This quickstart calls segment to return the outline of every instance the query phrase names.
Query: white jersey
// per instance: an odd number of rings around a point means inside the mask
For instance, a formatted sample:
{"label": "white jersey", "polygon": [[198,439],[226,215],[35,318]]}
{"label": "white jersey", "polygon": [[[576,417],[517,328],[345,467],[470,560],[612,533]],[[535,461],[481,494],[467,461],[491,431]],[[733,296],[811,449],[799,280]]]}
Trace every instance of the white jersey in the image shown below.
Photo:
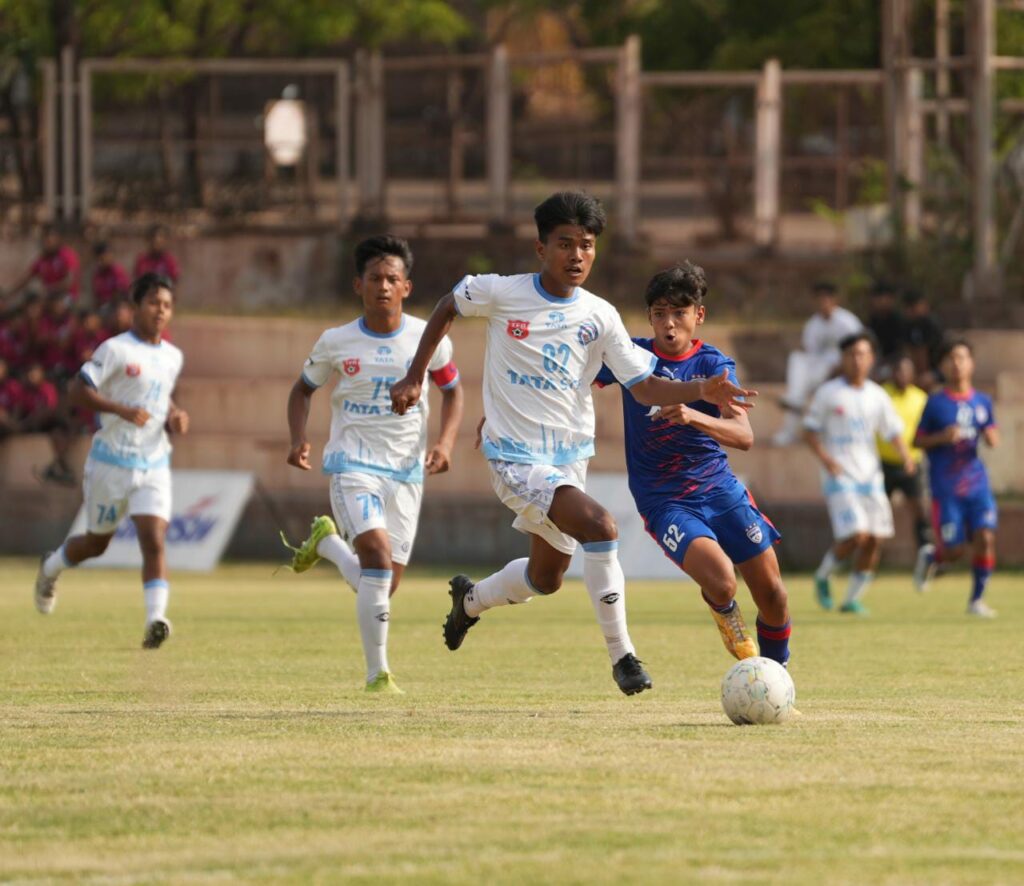
{"label": "white jersey", "polygon": [[843,468],[843,476],[835,479],[823,471],[823,480],[827,492],[834,486],[854,487],[866,494],[881,483],[881,464],[875,435],[890,440],[902,434],[903,424],[886,392],[875,382],[868,380],[858,388],[840,377],[825,382],[815,393],[804,419],[804,426],[820,435],[825,451]]}
{"label": "white jersey", "polygon": [[[425,394],[416,406],[400,416],[391,411],[390,387],[405,376],[416,351],[426,322],[405,314],[399,329],[389,334],[376,333],[368,329],[363,318],[325,331],[315,345],[303,368],[302,377],[313,388],[322,386],[335,370],[341,376],[331,396],[332,416],[330,439],[323,452],[323,473],[371,473],[406,482],[422,483],[426,444],[428,404]],[[443,390],[458,384],[458,374],[452,361],[452,344],[447,335],[439,345],[428,367],[431,378]]]}
{"label": "white jersey", "polygon": [[455,307],[461,315],[487,317],[488,325],[483,394],[485,417],[482,448],[486,459],[523,463],[564,465],[593,456],[595,423],[591,384],[604,362],[626,389],[653,374],[657,357],[633,343],[613,305],[580,287],[568,298],[558,298],[544,291],[538,273],[513,276],[487,275],[465,277],[454,287]]}
{"label": "white jersey", "polygon": [[81,367],[80,374],[83,381],[109,400],[126,405],[145,409],[151,417],[142,428],[111,413],[99,413],[100,428],[94,435],[90,456],[93,460],[132,469],[149,469],[167,465],[172,447],[165,429],[172,394],[183,364],[183,355],[180,349],[165,340],[155,344],[141,340],[130,330],[104,341],[96,348],[90,360]]}
{"label": "white jersey", "polygon": [[827,319],[817,312],[810,317],[804,326],[802,340],[802,347],[805,352],[833,359],[835,364],[839,362],[839,342],[847,336],[860,331],[863,327],[861,321],[850,311],[841,307],[836,307]]}

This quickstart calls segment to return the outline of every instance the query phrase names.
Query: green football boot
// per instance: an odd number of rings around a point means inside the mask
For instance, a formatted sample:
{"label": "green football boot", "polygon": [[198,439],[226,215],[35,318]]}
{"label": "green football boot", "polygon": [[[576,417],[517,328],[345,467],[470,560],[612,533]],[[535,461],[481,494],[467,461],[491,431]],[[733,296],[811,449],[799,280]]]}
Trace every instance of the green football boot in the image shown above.
{"label": "green football boot", "polygon": [[867,616],[869,613],[868,609],[858,600],[851,601],[845,602],[839,608],[840,613],[854,614],[862,616]]}
{"label": "green football boot", "polygon": [[399,688],[392,675],[388,672],[382,671],[373,679],[366,683],[365,691],[371,693],[399,695],[405,694],[403,690]]}
{"label": "green football boot", "polygon": [[816,597],[818,603],[821,608],[827,611],[832,610],[833,606],[833,601],[831,595],[830,581],[828,577],[822,578],[815,576],[814,580]]}
{"label": "green football boot", "polygon": [[293,547],[288,541],[282,530],[280,536],[283,543],[293,554],[291,563],[287,565],[294,573],[301,573],[310,569],[321,559],[317,551],[317,547],[320,541],[329,536],[338,534],[337,528],[330,516],[319,516],[312,521],[310,535],[299,547]]}

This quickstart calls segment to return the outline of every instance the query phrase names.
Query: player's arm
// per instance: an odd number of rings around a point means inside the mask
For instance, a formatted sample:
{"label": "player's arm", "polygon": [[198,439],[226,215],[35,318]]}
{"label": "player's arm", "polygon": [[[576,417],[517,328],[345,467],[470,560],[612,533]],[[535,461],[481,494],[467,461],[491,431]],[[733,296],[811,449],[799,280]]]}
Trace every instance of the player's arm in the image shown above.
{"label": "player's arm", "polygon": [[456,383],[452,388],[442,389],[441,426],[438,441],[427,455],[425,466],[428,474],[438,474],[448,471],[451,465],[451,457],[464,409],[464,395],[461,384]]}
{"label": "player's arm", "polygon": [[441,341],[448,332],[454,319],[458,316],[453,293],[449,292],[439,300],[427,323],[421,336],[417,350],[405,376],[390,388],[393,412],[401,415],[418,402],[422,394],[422,387],[429,363]]}
{"label": "player's arm", "polygon": [[721,409],[726,407],[742,410],[752,409],[753,404],[740,398],[757,397],[757,392],[741,388],[730,380],[728,371],[724,368],[719,375],[709,378],[690,381],[670,380],[651,375],[629,386],[630,394],[640,403],[647,406],[669,406],[702,400],[717,406]]}
{"label": "player's arm", "polygon": [[721,409],[721,417],[712,416],[684,405],[675,405],[662,408],[659,417],[673,423],[692,427],[705,433],[724,446],[746,451],[752,448],[754,437],[750,422],[745,410],[726,407]]}
{"label": "player's arm", "polygon": [[995,448],[1000,444],[1000,437],[998,427],[994,425],[990,425],[982,429],[982,436],[986,444],[990,447]]}
{"label": "player's arm", "polygon": [[906,473],[910,475],[917,473],[918,467],[917,463],[913,457],[907,444],[903,437],[902,433],[897,433],[888,439],[897,451],[903,464],[903,468]]}
{"label": "player's arm", "polygon": [[176,403],[174,393],[169,400],[169,406],[166,424],[167,431],[175,434],[184,435],[188,433],[190,423],[189,414]]}
{"label": "player's arm", "polygon": [[923,431],[919,429],[915,438],[915,445],[921,449],[928,450],[955,444],[961,439],[959,429],[956,424],[952,424],[933,432]]}
{"label": "player's arm", "polygon": [[829,455],[821,441],[820,435],[815,431],[805,427],[804,434],[804,440],[817,458],[825,468],[832,476],[837,477],[841,476],[843,472],[842,467]]}
{"label": "player's arm", "polygon": [[303,470],[311,470],[309,456],[311,448],[306,435],[306,431],[312,395],[317,390],[307,382],[305,378],[300,376],[294,384],[289,394],[287,406],[287,417],[290,435],[290,449],[286,460],[288,464]]}
{"label": "player's arm", "polygon": [[111,413],[142,428],[148,421],[151,415],[144,408],[116,402],[104,396],[86,380],[83,375],[78,375],[70,384],[68,390],[68,401],[74,406],[97,413]]}

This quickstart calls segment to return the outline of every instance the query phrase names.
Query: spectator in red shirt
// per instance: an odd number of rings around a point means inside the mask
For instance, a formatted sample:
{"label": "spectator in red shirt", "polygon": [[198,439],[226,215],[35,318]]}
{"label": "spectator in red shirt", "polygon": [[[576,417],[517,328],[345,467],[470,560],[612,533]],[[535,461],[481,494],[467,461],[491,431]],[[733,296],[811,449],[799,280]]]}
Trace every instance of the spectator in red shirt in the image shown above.
{"label": "spectator in red shirt", "polygon": [[110,335],[103,325],[101,314],[96,309],[83,309],[79,314],[77,327],[71,338],[69,345],[67,359],[76,371],[86,362],[90,359],[95,349]]}
{"label": "spectator in red shirt", "polygon": [[130,285],[129,277],[123,267],[114,260],[112,250],[107,242],[99,242],[94,248],[95,266],[92,274],[91,283],[93,302],[96,307],[102,308],[118,300],[127,298]]}
{"label": "spectator in red shirt", "polygon": [[24,372],[33,361],[42,359],[41,327],[44,310],[43,302],[37,293],[31,292],[25,296],[20,309],[13,317],[9,323],[6,337],[7,357],[12,371],[16,374]]}
{"label": "spectator in red shirt", "polygon": [[42,363],[33,362],[23,378],[20,410],[22,418],[17,429],[23,433],[48,433],[54,456],[53,460],[43,472],[42,478],[64,485],[74,485],[76,481],[74,473],[67,460],[71,445],[71,439],[66,418],[60,413],[57,387],[47,379]]}
{"label": "spectator in red shirt", "polygon": [[73,300],[78,298],[80,263],[77,253],[70,247],[64,244],[59,230],[53,225],[47,225],[43,227],[42,251],[24,275],[11,289],[12,294],[20,291],[34,279],[38,279],[46,295],[69,295]]}
{"label": "spectator in red shirt", "polygon": [[4,358],[0,356],[0,439],[17,432],[22,401],[22,392],[20,383],[10,376],[10,366]]}
{"label": "spectator in red shirt", "polygon": [[180,274],[177,260],[167,249],[167,227],[158,224],[150,228],[148,235],[149,250],[139,254],[135,262],[133,273],[135,280],[146,273],[155,273],[168,278],[174,283],[178,282]]}
{"label": "spectator in red shirt", "polygon": [[106,323],[107,337],[112,337],[127,331],[132,327],[134,316],[134,310],[131,302],[125,301],[120,301],[115,304],[113,311],[106,318]]}
{"label": "spectator in red shirt", "polygon": [[80,364],[74,364],[69,358],[69,350],[73,336],[77,329],[77,317],[71,309],[68,299],[61,296],[47,298],[44,312],[39,324],[39,354],[48,377],[58,381],[64,381],[78,371]]}

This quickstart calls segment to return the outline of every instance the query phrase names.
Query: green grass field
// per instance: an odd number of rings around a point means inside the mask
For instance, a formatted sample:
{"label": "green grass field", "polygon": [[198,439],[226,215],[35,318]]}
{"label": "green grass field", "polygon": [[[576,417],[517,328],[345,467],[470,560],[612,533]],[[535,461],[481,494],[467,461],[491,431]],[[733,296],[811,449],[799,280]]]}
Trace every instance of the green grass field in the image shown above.
{"label": "green grass field", "polygon": [[[790,581],[795,623],[793,671],[802,719],[779,727],[733,727],[721,712],[717,687],[730,662],[692,584],[632,583],[628,601],[633,638],[655,681],[654,691],[629,699],[617,692],[585,591],[574,581],[552,598],[486,615],[457,654],[443,649],[440,627],[448,600],[445,580],[414,574],[395,601],[391,632],[392,663],[405,697],[365,696],[353,596],[326,566],[299,577],[257,566],[228,567],[211,576],[174,576],[171,607],[176,634],[159,653],[140,651],[142,604],[134,575],[81,571],[63,576],[58,610],[45,619],[31,608],[32,563],[7,560],[0,570],[0,880],[116,883],[551,882],[1019,883],[1024,881],[1022,628],[1024,579],[997,575],[990,596],[1002,618],[982,623],[963,616],[966,576],[946,577],[932,594],[917,598],[904,577],[883,577],[870,592],[871,619],[818,613],[806,577]],[[751,623],[754,614],[744,589],[740,598]]]}

